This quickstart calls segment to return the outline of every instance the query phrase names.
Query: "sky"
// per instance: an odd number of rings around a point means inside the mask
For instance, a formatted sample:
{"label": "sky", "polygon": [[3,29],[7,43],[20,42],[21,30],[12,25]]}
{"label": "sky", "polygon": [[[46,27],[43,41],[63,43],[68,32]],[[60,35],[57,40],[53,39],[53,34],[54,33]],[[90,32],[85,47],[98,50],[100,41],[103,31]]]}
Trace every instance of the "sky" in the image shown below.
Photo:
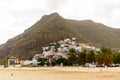
{"label": "sky", "polygon": [[50,14],[56,12],[61,15],[61,16],[65,18],[72,19],[81,20],[90,19],[96,22],[102,23],[108,26],[115,28],[120,28],[120,0],[0,0],[0,44],[4,43],[9,39],[15,37],[15,36],[24,32],[24,30],[28,28],[37,22],[43,15]]}

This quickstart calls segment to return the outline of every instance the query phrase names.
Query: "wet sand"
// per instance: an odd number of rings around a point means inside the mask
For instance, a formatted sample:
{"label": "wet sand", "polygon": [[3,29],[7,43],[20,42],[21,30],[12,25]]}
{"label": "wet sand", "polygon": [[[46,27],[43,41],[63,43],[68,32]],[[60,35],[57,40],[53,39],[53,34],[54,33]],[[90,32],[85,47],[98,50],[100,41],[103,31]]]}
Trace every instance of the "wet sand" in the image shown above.
{"label": "wet sand", "polygon": [[4,68],[2,69],[1,67],[0,72],[0,80],[120,80],[120,67],[102,68],[91,68],[75,67],[41,67],[29,68],[25,67],[27,68]]}

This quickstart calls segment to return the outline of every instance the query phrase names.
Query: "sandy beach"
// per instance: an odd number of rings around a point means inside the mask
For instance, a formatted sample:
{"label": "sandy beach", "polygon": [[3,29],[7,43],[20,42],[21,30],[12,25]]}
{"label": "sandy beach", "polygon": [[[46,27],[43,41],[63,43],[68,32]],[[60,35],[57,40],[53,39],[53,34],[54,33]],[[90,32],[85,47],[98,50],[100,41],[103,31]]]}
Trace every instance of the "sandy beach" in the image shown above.
{"label": "sandy beach", "polygon": [[35,68],[29,67],[31,68],[26,67],[24,68],[1,68],[0,71],[0,80],[120,80],[120,67],[102,68],[91,68],[75,67],[33,67]]}

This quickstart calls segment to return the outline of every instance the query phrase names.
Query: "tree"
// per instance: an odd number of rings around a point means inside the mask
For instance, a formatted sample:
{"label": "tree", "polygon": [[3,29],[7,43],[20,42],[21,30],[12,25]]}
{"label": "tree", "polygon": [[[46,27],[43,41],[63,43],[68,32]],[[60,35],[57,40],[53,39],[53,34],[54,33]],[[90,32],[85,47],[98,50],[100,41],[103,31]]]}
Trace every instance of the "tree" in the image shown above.
{"label": "tree", "polygon": [[68,61],[73,65],[75,65],[77,62],[77,55],[74,53],[72,53],[68,55]]}
{"label": "tree", "polygon": [[101,50],[97,55],[97,61],[99,64],[103,64],[108,66],[112,63],[113,59],[112,57],[112,53],[111,49],[105,47],[101,47],[101,49],[99,50]]}
{"label": "tree", "polygon": [[69,49],[68,57],[68,61],[73,65],[75,65],[77,62],[77,57],[76,52],[74,48],[70,48],[72,49]]}
{"label": "tree", "polygon": [[83,51],[79,53],[77,59],[77,63],[80,65],[84,65],[86,62],[86,54],[87,50],[85,48]]}
{"label": "tree", "polygon": [[101,52],[98,52],[96,56],[96,60],[100,66],[101,65],[104,64],[104,58],[103,60],[104,56]]}
{"label": "tree", "polygon": [[62,57],[61,57],[57,59],[56,62],[59,66],[62,62],[63,64],[64,65],[68,65],[69,63],[67,59]]}
{"label": "tree", "polygon": [[8,66],[8,60],[10,57],[10,55],[5,56],[4,58],[0,59],[0,63],[6,67]]}
{"label": "tree", "polygon": [[120,64],[120,52],[116,53],[114,53],[113,56],[113,62],[116,64]]}
{"label": "tree", "polygon": [[75,49],[74,48],[70,48],[72,49],[69,49],[69,53],[76,53]]}
{"label": "tree", "polygon": [[43,66],[46,64],[47,60],[46,58],[38,58],[37,61],[40,62],[38,65]]}
{"label": "tree", "polygon": [[96,55],[94,51],[95,50],[91,50],[87,52],[86,57],[86,62],[89,63],[95,62],[96,61],[95,57],[96,59]]}

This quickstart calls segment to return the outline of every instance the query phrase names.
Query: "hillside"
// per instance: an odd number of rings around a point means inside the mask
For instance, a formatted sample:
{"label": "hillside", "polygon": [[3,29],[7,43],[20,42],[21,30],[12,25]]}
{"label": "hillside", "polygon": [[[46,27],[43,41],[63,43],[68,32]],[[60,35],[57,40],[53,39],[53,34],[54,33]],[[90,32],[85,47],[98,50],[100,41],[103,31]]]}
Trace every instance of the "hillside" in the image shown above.
{"label": "hillside", "polygon": [[96,23],[90,20],[86,20],[80,21],[65,19],[58,14],[57,13],[53,13],[53,14],[43,16],[39,21],[32,26],[26,30],[21,34],[13,38],[8,40],[6,43],[1,45],[0,48],[0,56],[2,57],[9,54],[21,58],[19,59],[24,59],[29,58],[35,54],[38,53],[40,53],[41,49],[42,46],[46,46],[50,44],[48,43],[55,42],[56,42],[60,40],[65,38],[69,38],[76,37],[78,41],[88,43],[99,47],[102,46],[106,46],[112,48],[120,48],[120,34],[119,29],[114,29],[106,26],[100,23]]}

